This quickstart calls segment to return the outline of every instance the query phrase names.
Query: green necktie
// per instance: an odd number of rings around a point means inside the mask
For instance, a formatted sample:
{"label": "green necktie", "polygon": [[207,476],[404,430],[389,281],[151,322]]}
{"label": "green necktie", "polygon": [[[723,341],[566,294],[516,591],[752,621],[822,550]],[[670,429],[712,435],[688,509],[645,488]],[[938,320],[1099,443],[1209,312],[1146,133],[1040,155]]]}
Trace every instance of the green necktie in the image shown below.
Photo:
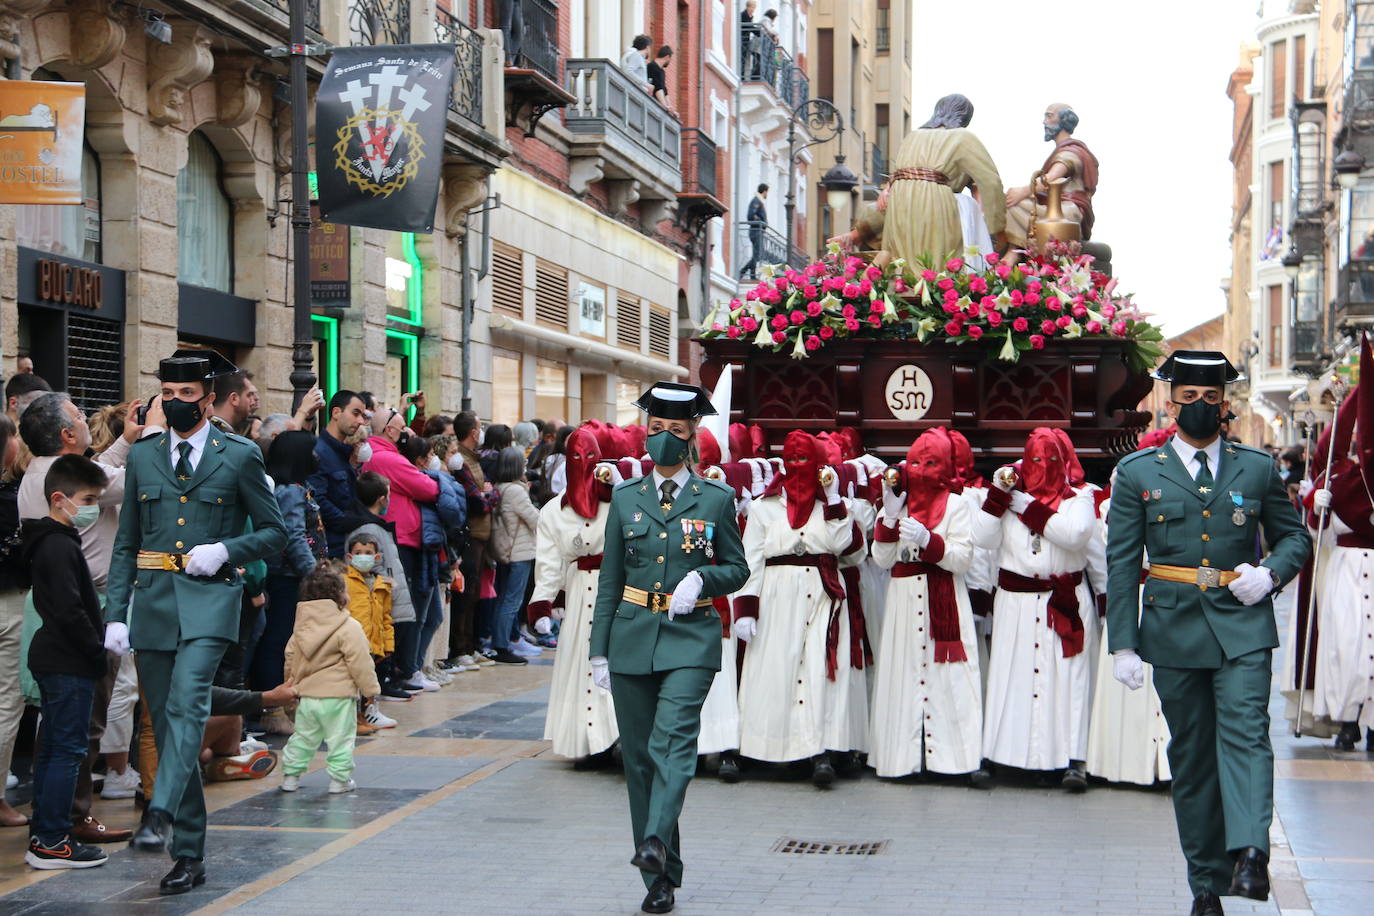
{"label": "green necktie", "polygon": [[189,442],[182,442],[177,447],[180,456],[175,467],[175,474],[178,480],[184,483],[191,479],[193,475],[193,471],[189,459],[193,448]]}
{"label": "green necktie", "polygon": [[1205,452],[1199,451],[1196,454],[1200,466],[1195,478],[1200,493],[1210,493],[1214,480],[1211,472],[1208,467],[1208,457]]}
{"label": "green necktie", "polygon": [[677,484],[672,479],[663,481],[660,488],[661,496],[661,509],[665,514],[671,510],[673,502],[673,496],[677,488]]}

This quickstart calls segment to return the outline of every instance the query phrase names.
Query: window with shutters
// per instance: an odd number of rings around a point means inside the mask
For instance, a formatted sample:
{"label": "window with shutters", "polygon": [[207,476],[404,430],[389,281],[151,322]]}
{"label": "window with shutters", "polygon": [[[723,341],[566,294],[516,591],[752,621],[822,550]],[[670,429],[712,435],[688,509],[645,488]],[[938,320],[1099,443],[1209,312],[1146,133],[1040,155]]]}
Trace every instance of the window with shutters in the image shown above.
{"label": "window with shutters", "polygon": [[620,295],[617,299],[618,305],[617,328],[617,343],[621,346],[636,352],[641,351],[642,339],[642,305],[637,298]]}
{"label": "window with shutters", "polygon": [[1287,108],[1287,42],[1282,40],[1271,43],[1269,47],[1270,82],[1270,107],[1269,114],[1271,118],[1282,118]]}
{"label": "window with shutters", "polygon": [[568,327],[569,309],[569,300],[568,275],[566,269],[552,263],[539,259],[536,264],[536,286],[535,309],[537,321],[565,331]]}
{"label": "window with shutters", "polygon": [[1284,324],[1283,289],[1282,285],[1271,285],[1266,288],[1267,306],[1269,331],[1268,350],[1268,367],[1273,368],[1280,368],[1283,364],[1283,328]]}
{"label": "window with shutters", "polygon": [[649,315],[649,352],[653,355],[666,359],[670,357],[672,351],[673,337],[673,324],[671,312],[667,309],[652,305]]}
{"label": "window with shutters", "polygon": [[1305,36],[1296,36],[1293,41],[1294,75],[1294,96],[1301,101],[1309,97],[1306,75],[1306,47]]}
{"label": "window with shutters", "polygon": [[524,289],[522,252],[513,246],[499,242],[494,242],[492,257],[492,305],[494,311],[511,315],[515,317],[523,317],[523,299]]}

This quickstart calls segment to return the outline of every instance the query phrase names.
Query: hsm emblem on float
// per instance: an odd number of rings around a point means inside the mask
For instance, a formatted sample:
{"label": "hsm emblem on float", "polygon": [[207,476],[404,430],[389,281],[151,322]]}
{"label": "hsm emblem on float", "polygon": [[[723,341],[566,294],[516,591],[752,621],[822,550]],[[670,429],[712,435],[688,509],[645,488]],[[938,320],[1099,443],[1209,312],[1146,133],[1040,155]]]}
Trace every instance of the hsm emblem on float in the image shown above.
{"label": "hsm emblem on float", "polygon": [[928,413],[933,399],[933,388],[928,374],[921,367],[911,364],[905,364],[895,369],[888,378],[885,391],[885,402],[893,417],[899,420],[912,421],[920,419]]}

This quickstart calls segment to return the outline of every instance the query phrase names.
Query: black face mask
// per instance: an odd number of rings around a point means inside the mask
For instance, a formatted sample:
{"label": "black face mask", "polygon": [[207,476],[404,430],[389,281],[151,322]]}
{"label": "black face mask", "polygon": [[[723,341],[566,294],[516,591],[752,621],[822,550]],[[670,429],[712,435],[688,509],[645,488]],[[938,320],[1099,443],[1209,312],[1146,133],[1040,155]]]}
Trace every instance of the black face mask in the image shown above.
{"label": "black face mask", "polygon": [[1179,413],[1177,419],[1178,426],[1187,435],[1196,439],[1207,439],[1219,432],[1221,416],[1221,404],[1210,404],[1200,399],[1186,404],[1174,402],[1179,405]]}
{"label": "black face mask", "polygon": [[163,398],[162,403],[164,415],[172,429],[180,433],[185,433],[195,428],[201,421],[203,417],[203,412],[199,402],[186,401],[176,398]]}

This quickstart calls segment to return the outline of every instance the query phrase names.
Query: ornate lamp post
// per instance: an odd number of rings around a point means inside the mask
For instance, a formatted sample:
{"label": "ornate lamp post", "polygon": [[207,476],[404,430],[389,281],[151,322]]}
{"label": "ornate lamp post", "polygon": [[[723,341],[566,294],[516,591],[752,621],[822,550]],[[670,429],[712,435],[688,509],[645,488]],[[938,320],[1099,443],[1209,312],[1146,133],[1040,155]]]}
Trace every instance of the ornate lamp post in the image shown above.
{"label": "ornate lamp post", "polygon": [[[791,251],[795,248],[794,239],[795,225],[794,221],[796,190],[796,155],[808,147],[834,139],[843,133],[844,127],[840,111],[829,101],[822,98],[812,98],[795,108],[789,121],[787,135],[789,176],[785,208],[787,253],[790,259]],[[849,173],[850,183],[845,192],[851,190],[858,183],[852,172],[842,166],[843,156],[837,158],[837,165],[827,173],[827,178],[840,167]],[[798,146],[796,132],[799,125],[805,127],[813,140]]]}

